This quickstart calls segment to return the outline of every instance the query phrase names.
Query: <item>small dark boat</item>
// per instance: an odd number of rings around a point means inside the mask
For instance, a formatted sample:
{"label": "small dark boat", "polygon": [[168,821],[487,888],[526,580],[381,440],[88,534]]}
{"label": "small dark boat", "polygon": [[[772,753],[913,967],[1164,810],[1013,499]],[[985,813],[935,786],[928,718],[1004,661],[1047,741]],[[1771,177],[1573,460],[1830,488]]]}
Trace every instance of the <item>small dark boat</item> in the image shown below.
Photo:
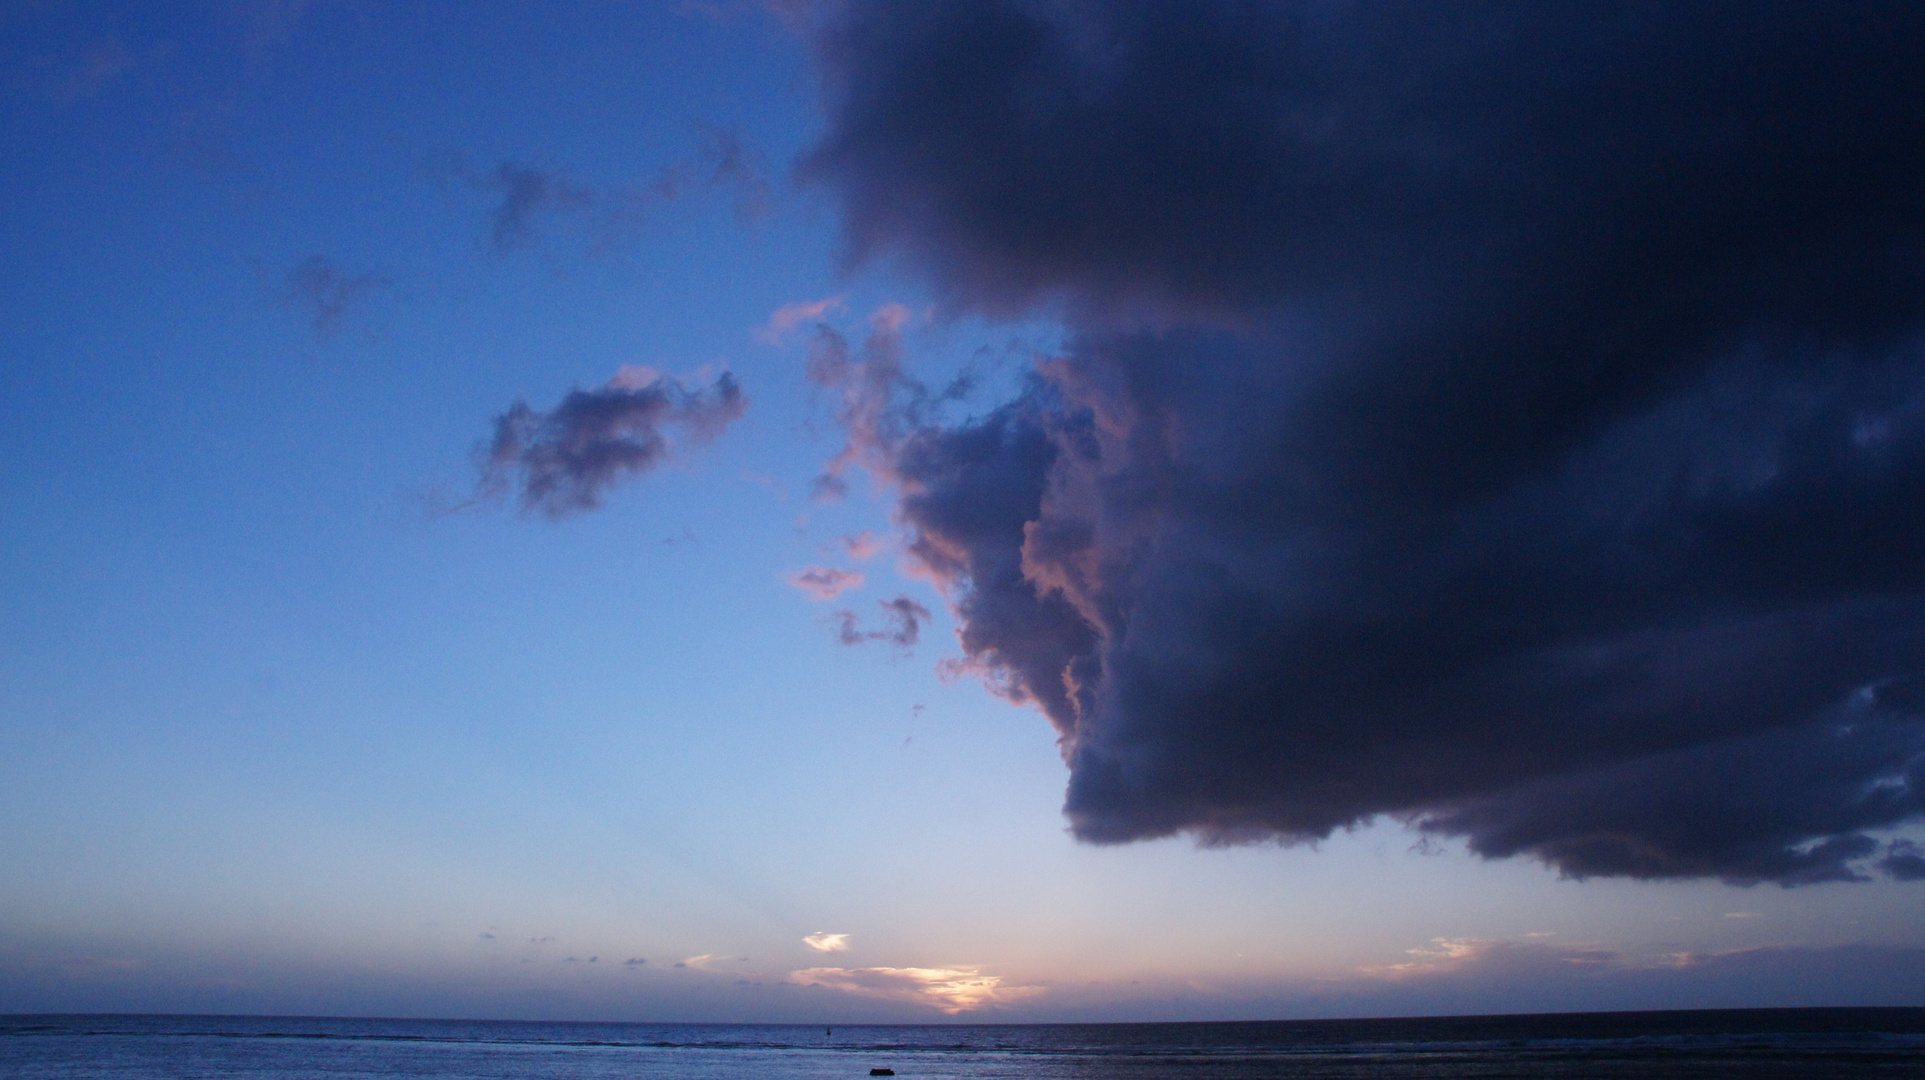
{"label": "small dark boat", "polygon": [[877,1067],[870,1070],[870,1076],[894,1076],[895,1074],[893,1069]]}

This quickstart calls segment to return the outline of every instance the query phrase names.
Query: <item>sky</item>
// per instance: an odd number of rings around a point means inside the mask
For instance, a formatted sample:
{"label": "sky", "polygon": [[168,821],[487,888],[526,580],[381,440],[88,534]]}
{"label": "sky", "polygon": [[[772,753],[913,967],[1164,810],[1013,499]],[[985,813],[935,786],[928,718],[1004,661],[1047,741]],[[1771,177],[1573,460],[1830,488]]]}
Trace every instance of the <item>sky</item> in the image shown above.
{"label": "sky", "polygon": [[611,0],[487,6],[311,0],[128,4],[17,0],[0,7],[0,654],[0,1012],[109,1011],[804,1023],[1246,1019],[1685,1007],[1925,1004],[1925,68],[1925,13],[1908,3],[1576,3]]}

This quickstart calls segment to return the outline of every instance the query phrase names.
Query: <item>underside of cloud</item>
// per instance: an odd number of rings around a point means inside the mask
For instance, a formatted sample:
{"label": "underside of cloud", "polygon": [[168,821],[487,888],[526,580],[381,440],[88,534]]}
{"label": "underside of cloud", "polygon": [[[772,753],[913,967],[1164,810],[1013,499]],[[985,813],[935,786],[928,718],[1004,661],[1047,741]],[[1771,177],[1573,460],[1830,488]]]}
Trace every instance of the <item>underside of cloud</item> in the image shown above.
{"label": "underside of cloud", "polygon": [[890,261],[924,274],[952,312],[1062,315],[1072,335],[1008,403],[964,425],[939,423],[904,363],[899,327],[879,320],[861,348],[822,331],[810,376],[838,395],[850,443],[823,474],[827,493],[860,467],[897,492],[909,552],[953,597],[967,661],[1009,699],[1038,705],[1061,733],[1072,830],[1095,843],[1190,833],[1209,843],[1310,840],[1385,815],[1465,839],[1477,853],[1537,857],[1567,874],[1797,883],[1919,873],[1919,853],[1868,834],[1925,815],[1925,71],[1925,9],[1909,3],[1220,3],[970,0],[942,5],[847,3],[818,37],[829,123],[802,174],[839,199],[851,258]]}

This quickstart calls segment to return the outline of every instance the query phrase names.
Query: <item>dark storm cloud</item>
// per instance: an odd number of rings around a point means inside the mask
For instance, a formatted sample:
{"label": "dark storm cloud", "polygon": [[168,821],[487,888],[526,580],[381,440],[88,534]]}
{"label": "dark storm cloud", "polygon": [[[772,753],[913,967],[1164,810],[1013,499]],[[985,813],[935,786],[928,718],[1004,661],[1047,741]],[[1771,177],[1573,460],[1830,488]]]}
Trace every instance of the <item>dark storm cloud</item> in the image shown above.
{"label": "dark storm cloud", "polygon": [[1925,880],[1925,848],[1909,840],[1896,840],[1891,843],[1886,857],[1878,861],[1878,867],[1897,879],[1910,881]]}
{"label": "dark storm cloud", "polygon": [[733,376],[724,372],[709,387],[689,391],[679,380],[642,368],[625,368],[605,386],[591,390],[573,389],[552,411],[540,412],[519,401],[495,418],[493,438],[477,450],[478,497],[495,497],[516,490],[522,509],[556,519],[598,507],[606,490],[630,476],[652,469],[669,458],[675,449],[667,432],[677,429],[683,442],[698,443],[710,440],[741,416],[747,402]]}
{"label": "dark storm cloud", "polygon": [[842,391],[849,445],[824,476],[833,487],[854,464],[899,487],[910,552],[952,590],[968,662],[1009,698],[1037,703],[1060,730],[1071,773],[1066,810],[1079,837],[1106,843],[1189,831],[1207,842],[1309,839],[1386,814],[1464,838],[1483,855],[1533,855],[1569,874],[1799,883],[1911,872],[1916,852],[1866,834],[1925,814],[1925,87],[1925,9],[1906,3],[850,3],[819,37],[830,125],[803,172],[840,200],[851,257],[900,261],[928,275],[953,310],[1064,312],[1075,335],[1002,409],[958,427],[906,408],[899,341],[883,326],[862,359],[838,342],[811,362],[817,383]]}

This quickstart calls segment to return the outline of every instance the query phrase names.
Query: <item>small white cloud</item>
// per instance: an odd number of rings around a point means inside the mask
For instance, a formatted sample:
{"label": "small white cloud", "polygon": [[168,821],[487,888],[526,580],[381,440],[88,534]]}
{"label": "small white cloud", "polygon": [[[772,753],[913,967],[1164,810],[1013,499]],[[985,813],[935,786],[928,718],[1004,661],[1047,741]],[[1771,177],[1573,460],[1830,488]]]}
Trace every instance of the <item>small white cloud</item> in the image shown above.
{"label": "small white cloud", "polygon": [[803,942],[816,951],[825,953],[849,951],[849,933],[838,933],[818,932],[802,938]]}
{"label": "small white cloud", "polygon": [[882,968],[813,968],[792,972],[788,981],[801,986],[818,986],[863,997],[928,1005],[951,1015],[992,1005],[1001,1004],[1042,993],[1043,987],[1006,987],[999,976],[981,974],[980,969]]}
{"label": "small white cloud", "polygon": [[1755,919],[1764,917],[1761,913],[1747,911],[1727,912],[1724,917],[1731,919]]}

